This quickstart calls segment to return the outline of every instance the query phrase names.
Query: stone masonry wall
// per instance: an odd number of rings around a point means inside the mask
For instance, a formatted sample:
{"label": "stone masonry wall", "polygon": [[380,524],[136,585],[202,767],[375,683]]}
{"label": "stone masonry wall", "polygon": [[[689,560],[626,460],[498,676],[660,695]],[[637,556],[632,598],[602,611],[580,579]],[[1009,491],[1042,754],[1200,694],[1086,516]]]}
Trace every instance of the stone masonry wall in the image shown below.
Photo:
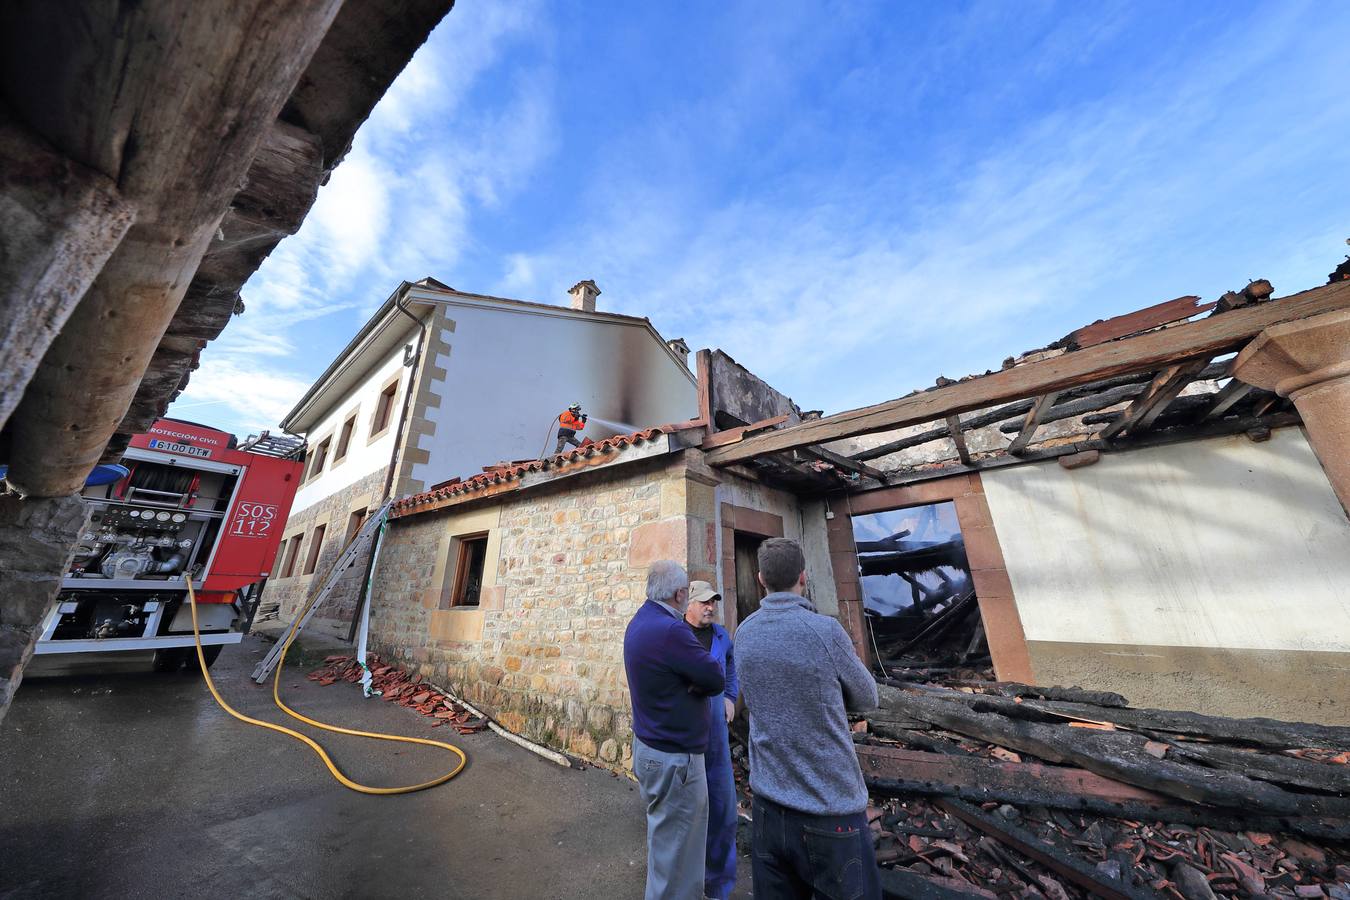
{"label": "stone masonry wall", "polygon": [[[507,728],[530,739],[620,771],[631,764],[631,710],[622,660],[622,639],[628,621],[645,598],[647,566],[664,557],[687,563],[692,572],[710,570],[714,553],[705,521],[689,515],[690,487],[702,488],[693,452],[612,465],[513,495],[395,520],[387,534],[374,584],[370,641],[374,650],[479,705]],[[449,534],[473,531],[464,522],[490,505],[498,509],[499,551],[486,565],[496,566],[494,586],[485,588],[479,609],[439,610]]]}
{"label": "stone masonry wall", "polygon": [[[292,535],[304,534],[293,575],[287,578],[273,577],[267,584],[264,599],[266,609],[278,605],[281,619],[288,622],[321,587],[326,576],[344,548],[349,516],[354,511],[365,507],[370,515],[377,509],[387,473],[387,467],[370,474],[346,488],[289,517],[283,533],[284,539],[276,566],[278,576],[283,573]],[[366,552],[346,571],[329,597],[319,609],[309,626],[345,635],[354,614],[369,557]],[[319,524],[327,524],[323,544],[314,572],[310,575],[301,575],[310,550],[314,529]]]}

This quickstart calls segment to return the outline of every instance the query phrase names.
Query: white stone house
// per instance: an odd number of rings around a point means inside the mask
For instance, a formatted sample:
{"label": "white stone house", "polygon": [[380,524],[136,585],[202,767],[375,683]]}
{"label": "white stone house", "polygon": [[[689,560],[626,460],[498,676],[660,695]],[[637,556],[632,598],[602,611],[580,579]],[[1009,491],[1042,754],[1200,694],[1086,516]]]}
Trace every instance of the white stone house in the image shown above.
{"label": "white stone house", "polygon": [[[665,341],[648,319],[597,310],[595,282],[581,281],[570,290],[571,305],[560,306],[466,293],[429,278],[401,283],[282,421],[282,428],[307,438],[308,449],[302,483],[287,523],[277,571],[267,589],[266,605],[287,616],[319,587],[319,580],[368,514],[385,498],[415,493],[452,478],[476,476],[487,463],[538,458],[553,452],[558,412],[578,401],[592,418],[582,436],[598,440],[649,425],[685,421],[698,415],[695,381],[687,366],[688,349],[682,340]],[[357,565],[313,623],[344,631],[350,622],[364,566]]]}

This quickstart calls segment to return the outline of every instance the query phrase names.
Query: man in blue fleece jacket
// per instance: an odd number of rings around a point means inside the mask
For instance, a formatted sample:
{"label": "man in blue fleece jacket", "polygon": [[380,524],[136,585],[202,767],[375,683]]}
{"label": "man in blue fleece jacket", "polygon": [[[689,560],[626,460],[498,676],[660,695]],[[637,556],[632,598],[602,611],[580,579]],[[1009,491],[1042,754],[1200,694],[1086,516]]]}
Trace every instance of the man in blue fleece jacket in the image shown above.
{"label": "man in blue fleece jacket", "polygon": [[879,705],[875,680],[856,654],[844,629],[835,618],[818,614],[805,596],[805,561],[798,543],[775,537],[762,543],[758,553],[759,583],[770,592],[736,630],[734,654],[743,699],[749,713],[751,786],[753,794],[753,890],[756,900],[783,898],[881,898],[881,893],[866,810],[868,797],[847,721],[846,711],[865,711]]}
{"label": "man in blue fleece jacket", "polygon": [[704,756],[709,740],[709,697],[721,694],[726,684],[722,670],[684,621],[690,583],[683,567],[670,560],[652,562],[647,579],[647,599],[629,623],[624,638],[624,659],[633,708],[633,770],[647,811],[648,833],[646,900],[698,900],[703,896],[708,803]]}

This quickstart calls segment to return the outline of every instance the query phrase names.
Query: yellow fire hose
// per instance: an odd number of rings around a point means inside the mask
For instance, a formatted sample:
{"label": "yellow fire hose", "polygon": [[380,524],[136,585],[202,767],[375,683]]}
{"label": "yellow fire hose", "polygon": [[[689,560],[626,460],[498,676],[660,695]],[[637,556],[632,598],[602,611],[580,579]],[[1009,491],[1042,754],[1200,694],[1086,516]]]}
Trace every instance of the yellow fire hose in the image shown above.
{"label": "yellow fire hose", "polygon": [[304,743],[316,752],[336,780],[349,789],[365,794],[386,795],[411,793],[443,784],[461,772],[468,761],[462,750],[450,744],[434,740],[350,729],[323,723],[295,712],[282,702],[279,695],[279,687],[287,652],[296,635],[297,627],[308,607],[298,615],[284,641],[281,655],[276,666],[273,687],[274,703],[289,716],[310,725],[327,731],[375,739],[431,746],[441,748],[458,756],[459,762],[452,771],[433,780],[405,787],[381,788],[359,784],[346,777],[338,768],[321,745],[306,735],[292,729],[246,716],[233,709],[220,695],[209,673],[204,656],[200,636],[195,595],[189,577],[186,581],[191,612],[194,639],[198,661],[207,685],[216,702],[229,714],[244,723],[283,733]]}

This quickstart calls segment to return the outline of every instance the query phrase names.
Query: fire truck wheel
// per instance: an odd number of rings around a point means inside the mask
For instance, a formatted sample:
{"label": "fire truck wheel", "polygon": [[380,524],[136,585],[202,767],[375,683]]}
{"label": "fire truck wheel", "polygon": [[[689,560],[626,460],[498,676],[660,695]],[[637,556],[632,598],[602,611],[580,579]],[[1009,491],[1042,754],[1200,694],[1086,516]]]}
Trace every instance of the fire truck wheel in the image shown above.
{"label": "fire truck wheel", "polygon": [[[223,645],[211,645],[202,648],[206,668],[209,669],[219,656],[223,649]],[[188,654],[187,659],[187,665],[190,671],[200,671],[200,666],[194,649],[189,649],[185,651]]]}
{"label": "fire truck wheel", "polygon": [[163,673],[178,671],[183,665],[185,661],[185,651],[179,648],[166,648],[155,651],[153,666],[154,671]]}

